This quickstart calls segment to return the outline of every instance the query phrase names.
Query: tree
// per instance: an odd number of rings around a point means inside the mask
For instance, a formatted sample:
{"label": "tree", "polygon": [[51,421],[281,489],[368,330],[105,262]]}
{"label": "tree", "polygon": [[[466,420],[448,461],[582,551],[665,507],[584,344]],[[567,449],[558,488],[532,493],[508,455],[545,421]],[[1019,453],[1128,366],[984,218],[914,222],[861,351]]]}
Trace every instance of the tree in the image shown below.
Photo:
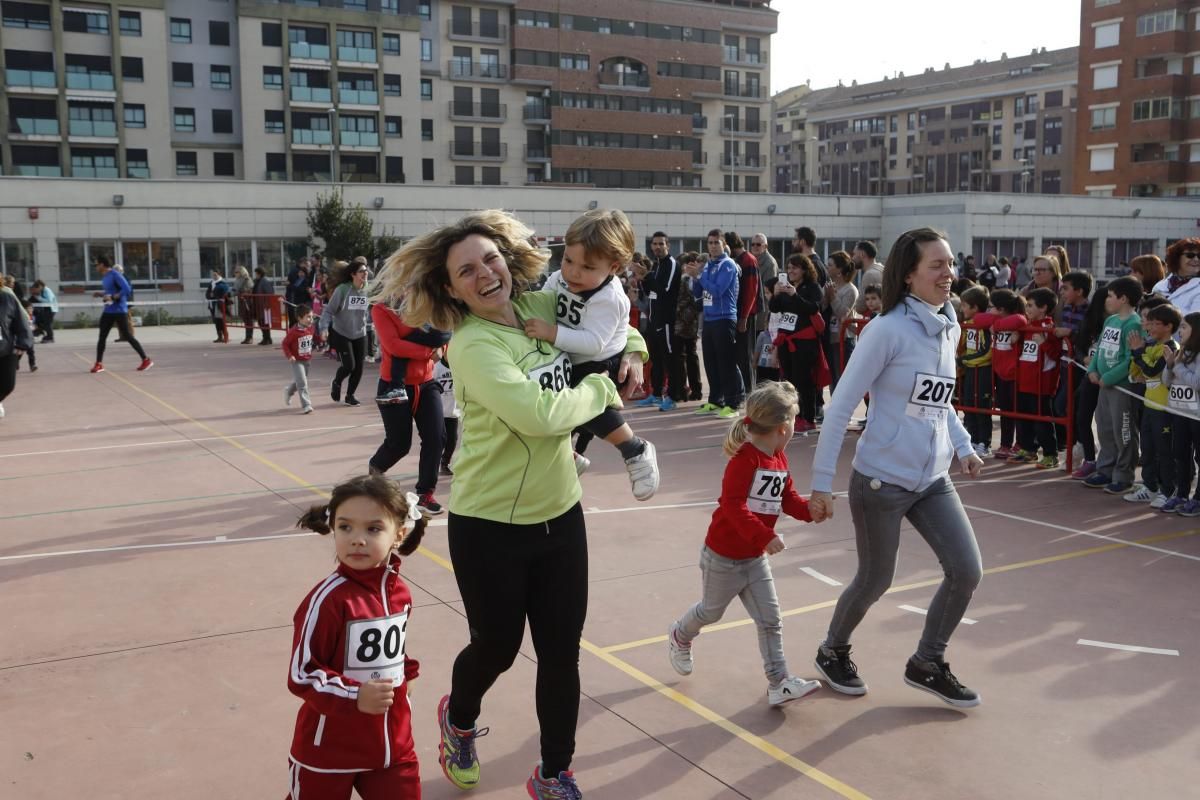
{"label": "tree", "polygon": [[[328,194],[318,194],[315,206],[306,204],[306,218],[309,229],[308,246],[314,254],[332,259],[348,261],[361,254],[373,262],[377,253],[372,221],[360,204],[347,205],[340,190],[334,189]],[[320,240],[324,248],[318,246],[315,240]]]}

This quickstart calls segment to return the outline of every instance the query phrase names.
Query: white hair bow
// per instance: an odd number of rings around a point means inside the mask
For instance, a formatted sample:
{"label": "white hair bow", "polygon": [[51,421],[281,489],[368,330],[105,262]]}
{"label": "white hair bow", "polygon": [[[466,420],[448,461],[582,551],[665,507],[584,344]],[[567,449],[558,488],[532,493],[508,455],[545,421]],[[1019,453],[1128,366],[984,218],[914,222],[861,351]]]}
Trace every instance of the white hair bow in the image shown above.
{"label": "white hair bow", "polygon": [[420,519],[422,514],[421,510],[418,505],[420,499],[418,495],[412,492],[407,492],[405,498],[408,505],[408,511],[407,516],[409,520],[416,521]]}

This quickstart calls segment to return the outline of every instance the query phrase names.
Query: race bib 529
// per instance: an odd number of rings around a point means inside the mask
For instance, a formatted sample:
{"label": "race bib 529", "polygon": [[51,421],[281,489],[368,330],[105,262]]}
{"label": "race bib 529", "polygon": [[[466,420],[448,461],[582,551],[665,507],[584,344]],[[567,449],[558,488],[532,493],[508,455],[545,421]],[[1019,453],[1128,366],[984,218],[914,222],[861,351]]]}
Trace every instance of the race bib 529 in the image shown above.
{"label": "race bib 529", "polygon": [[1030,340],[1024,340],[1022,344],[1020,359],[1019,360],[1025,362],[1037,362],[1039,346],[1037,342]]}
{"label": "race bib 529", "polygon": [[350,621],[347,626],[345,665],[345,675],[360,682],[379,679],[390,679],[396,687],[404,682],[405,642],[408,613],[408,608],[404,612],[385,617]]}

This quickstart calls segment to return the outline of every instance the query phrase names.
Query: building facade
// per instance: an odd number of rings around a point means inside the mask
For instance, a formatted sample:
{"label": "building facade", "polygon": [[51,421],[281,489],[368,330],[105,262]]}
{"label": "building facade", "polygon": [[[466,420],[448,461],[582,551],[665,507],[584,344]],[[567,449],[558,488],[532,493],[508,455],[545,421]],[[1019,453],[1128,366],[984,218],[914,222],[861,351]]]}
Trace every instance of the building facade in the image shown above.
{"label": "building facade", "polygon": [[1074,192],[1097,196],[1200,196],[1200,5],[1182,0],[1084,0],[1081,13],[1079,85],[1080,123],[1074,153]]}
{"label": "building facade", "polygon": [[[1077,48],[1047,52],[1043,49],[1027,55],[956,68],[928,69],[922,74],[789,96],[783,92],[773,109],[776,122],[777,191],[837,194],[886,195],[968,191],[1059,194],[1070,191],[1075,110]],[[779,182],[783,165],[788,165],[787,189]]]}
{"label": "building facade", "polygon": [[1,126],[9,133],[0,149],[0,167],[9,175],[112,178],[186,177],[329,182],[515,185],[557,183],[619,188],[668,187],[753,192],[769,190],[769,43],[778,19],[768,0],[622,0],[598,6],[586,0],[235,0],[203,3],[184,0],[103,0],[65,4],[60,0],[0,0]]}

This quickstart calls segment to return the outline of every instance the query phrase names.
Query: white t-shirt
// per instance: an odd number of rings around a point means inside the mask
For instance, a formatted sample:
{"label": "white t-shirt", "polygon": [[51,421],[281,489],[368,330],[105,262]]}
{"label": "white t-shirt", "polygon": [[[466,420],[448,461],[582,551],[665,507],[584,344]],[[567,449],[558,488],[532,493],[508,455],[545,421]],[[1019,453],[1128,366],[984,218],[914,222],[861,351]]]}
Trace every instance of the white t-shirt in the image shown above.
{"label": "white t-shirt", "polygon": [[445,363],[440,360],[434,363],[433,379],[441,385],[442,393],[443,417],[457,418],[461,415],[453,393],[453,377],[450,369],[446,367]]}
{"label": "white t-shirt", "polygon": [[625,351],[630,311],[630,303],[618,280],[614,277],[586,298],[570,291],[561,277],[561,272],[556,271],[549,276],[542,291],[553,292],[556,296],[557,333],[554,346],[568,354],[573,364],[605,360]]}

